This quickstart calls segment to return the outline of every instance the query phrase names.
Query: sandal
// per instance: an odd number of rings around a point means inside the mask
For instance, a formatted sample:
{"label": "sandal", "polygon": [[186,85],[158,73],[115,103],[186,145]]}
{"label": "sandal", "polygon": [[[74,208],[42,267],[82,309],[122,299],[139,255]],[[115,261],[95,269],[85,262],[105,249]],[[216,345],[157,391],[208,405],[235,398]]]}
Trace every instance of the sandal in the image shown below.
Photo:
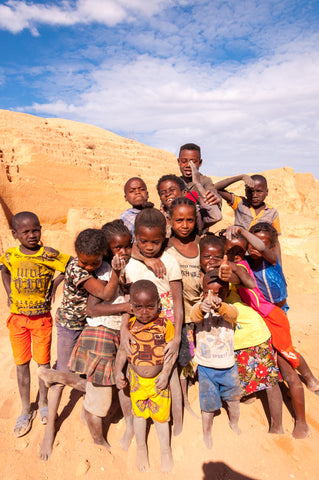
{"label": "sandal", "polygon": [[48,410],[48,406],[46,406],[39,409],[40,416],[40,420],[41,424],[45,425],[47,424]]}
{"label": "sandal", "polygon": [[34,410],[28,414],[23,414],[18,417],[14,429],[14,436],[18,438],[23,436],[29,432],[31,428],[32,424],[32,422],[36,414],[36,410]]}

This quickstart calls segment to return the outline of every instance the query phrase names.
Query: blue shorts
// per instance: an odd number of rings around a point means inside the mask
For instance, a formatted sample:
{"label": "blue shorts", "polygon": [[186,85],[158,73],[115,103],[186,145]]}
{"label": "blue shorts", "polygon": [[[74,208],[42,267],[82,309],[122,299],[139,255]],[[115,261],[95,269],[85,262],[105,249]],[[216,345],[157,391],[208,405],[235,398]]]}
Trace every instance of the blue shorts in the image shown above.
{"label": "blue shorts", "polygon": [[226,401],[239,401],[241,397],[241,390],[237,366],[236,362],[233,367],[224,369],[217,369],[198,365],[199,387],[200,409],[205,412],[213,412],[220,409],[222,405],[222,399]]}

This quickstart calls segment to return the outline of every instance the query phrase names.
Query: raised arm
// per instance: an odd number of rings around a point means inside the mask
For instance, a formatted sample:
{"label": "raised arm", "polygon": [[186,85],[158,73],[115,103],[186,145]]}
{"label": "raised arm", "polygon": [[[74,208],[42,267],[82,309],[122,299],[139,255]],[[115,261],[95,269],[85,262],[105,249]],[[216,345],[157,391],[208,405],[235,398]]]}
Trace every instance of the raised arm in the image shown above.
{"label": "raised arm", "polygon": [[119,277],[121,273],[121,271],[125,266],[125,261],[117,256],[119,255],[115,255],[112,260],[112,274],[110,280],[107,284],[93,277],[91,277],[87,280],[83,282],[84,288],[92,295],[106,301],[110,301],[113,299],[116,292],[119,281]]}
{"label": "raised arm", "polygon": [[232,193],[225,190],[227,187],[239,181],[244,181],[246,187],[253,187],[254,183],[254,182],[249,175],[245,174],[235,176],[226,178],[216,183],[215,184],[216,190],[217,188],[218,193],[222,198],[228,202],[232,202]]}
{"label": "raised arm", "polygon": [[264,258],[270,263],[274,265],[277,263],[277,256],[276,252],[266,246],[264,242],[256,236],[248,231],[242,227],[233,226],[227,228],[226,233],[226,238],[230,239],[234,236],[235,238],[238,234],[242,235],[254,249],[261,253]]}

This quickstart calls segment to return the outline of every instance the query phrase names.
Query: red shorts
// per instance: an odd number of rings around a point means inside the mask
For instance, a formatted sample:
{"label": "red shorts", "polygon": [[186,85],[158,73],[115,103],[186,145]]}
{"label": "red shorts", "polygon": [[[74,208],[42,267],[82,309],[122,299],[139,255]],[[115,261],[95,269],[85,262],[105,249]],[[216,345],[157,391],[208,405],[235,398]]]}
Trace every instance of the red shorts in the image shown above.
{"label": "red shorts", "polygon": [[292,344],[291,334],[289,321],[287,317],[281,308],[275,306],[268,316],[263,318],[268,327],[270,331],[272,339],[272,343],[276,350],[278,350],[291,365],[296,369],[299,365],[299,359],[300,355],[295,349]]}
{"label": "red shorts", "polygon": [[[7,326],[9,330],[9,336],[13,353],[14,361],[16,365],[22,365],[30,361],[32,357],[39,365],[44,365],[50,362],[51,337],[52,333],[52,318],[50,312],[40,315],[28,316],[21,314],[11,314],[7,321]],[[31,351],[31,342],[32,344],[32,354]]]}

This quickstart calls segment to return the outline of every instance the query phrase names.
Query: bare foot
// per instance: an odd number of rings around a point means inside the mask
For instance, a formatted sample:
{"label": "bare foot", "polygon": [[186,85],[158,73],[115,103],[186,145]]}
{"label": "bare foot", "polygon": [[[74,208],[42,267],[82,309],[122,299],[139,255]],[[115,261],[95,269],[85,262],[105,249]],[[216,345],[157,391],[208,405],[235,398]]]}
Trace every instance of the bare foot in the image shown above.
{"label": "bare foot", "polygon": [[38,377],[44,381],[46,388],[50,388],[50,386],[54,383],[58,383],[57,377],[59,372],[53,369],[48,369],[42,366],[38,368],[37,373]]}
{"label": "bare foot", "polygon": [[297,422],[296,420],[294,429],[291,435],[296,439],[302,439],[307,438],[310,434],[310,430],[308,424],[305,422]]}
{"label": "bare foot", "polygon": [[86,417],[84,408],[82,407],[80,418],[81,422],[86,426],[88,426],[88,425]]}
{"label": "bare foot", "polygon": [[275,434],[282,434],[284,433],[282,425],[271,425],[269,429],[268,433]]}
{"label": "bare foot", "polygon": [[95,438],[97,439],[92,439],[94,440],[94,444],[99,445],[105,447],[106,447],[106,448],[111,454],[111,447],[107,441],[103,438],[99,439]]}
{"label": "bare foot", "polygon": [[306,385],[308,389],[309,390],[317,395],[319,395],[319,380],[317,380],[314,376],[313,380],[307,382]]}
{"label": "bare foot", "polygon": [[161,471],[165,473],[170,473],[172,470],[174,466],[173,458],[172,455],[172,451],[170,447],[167,451],[161,453]]}
{"label": "bare foot", "polygon": [[123,450],[127,451],[129,447],[134,436],[134,430],[133,425],[126,425],[126,428],[124,433],[120,441],[120,445]]}
{"label": "bare foot", "polygon": [[194,417],[198,419],[199,419],[199,416],[195,413],[191,407],[189,402],[185,402],[184,405],[185,410],[189,413]]}
{"label": "bare foot", "polygon": [[149,470],[149,466],[147,449],[146,445],[142,445],[144,446],[139,446],[137,447],[137,451],[136,464],[139,471],[144,472],[148,472]]}
{"label": "bare foot", "polygon": [[230,427],[237,435],[241,435],[242,433],[241,429],[239,428],[238,423],[233,423],[229,422]]}
{"label": "bare foot", "polygon": [[208,449],[212,449],[213,442],[212,439],[211,431],[207,431],[209,432],[203,432],[203,436],[204,442],[206,446]]}
{"label": "bare foot", "polygon": [[40,451],[39,455],[42,460],[47,461],[51,455],[53,446],[54,438],[55,433],[46,427],[46,428],[42,442],[41,441]]}

